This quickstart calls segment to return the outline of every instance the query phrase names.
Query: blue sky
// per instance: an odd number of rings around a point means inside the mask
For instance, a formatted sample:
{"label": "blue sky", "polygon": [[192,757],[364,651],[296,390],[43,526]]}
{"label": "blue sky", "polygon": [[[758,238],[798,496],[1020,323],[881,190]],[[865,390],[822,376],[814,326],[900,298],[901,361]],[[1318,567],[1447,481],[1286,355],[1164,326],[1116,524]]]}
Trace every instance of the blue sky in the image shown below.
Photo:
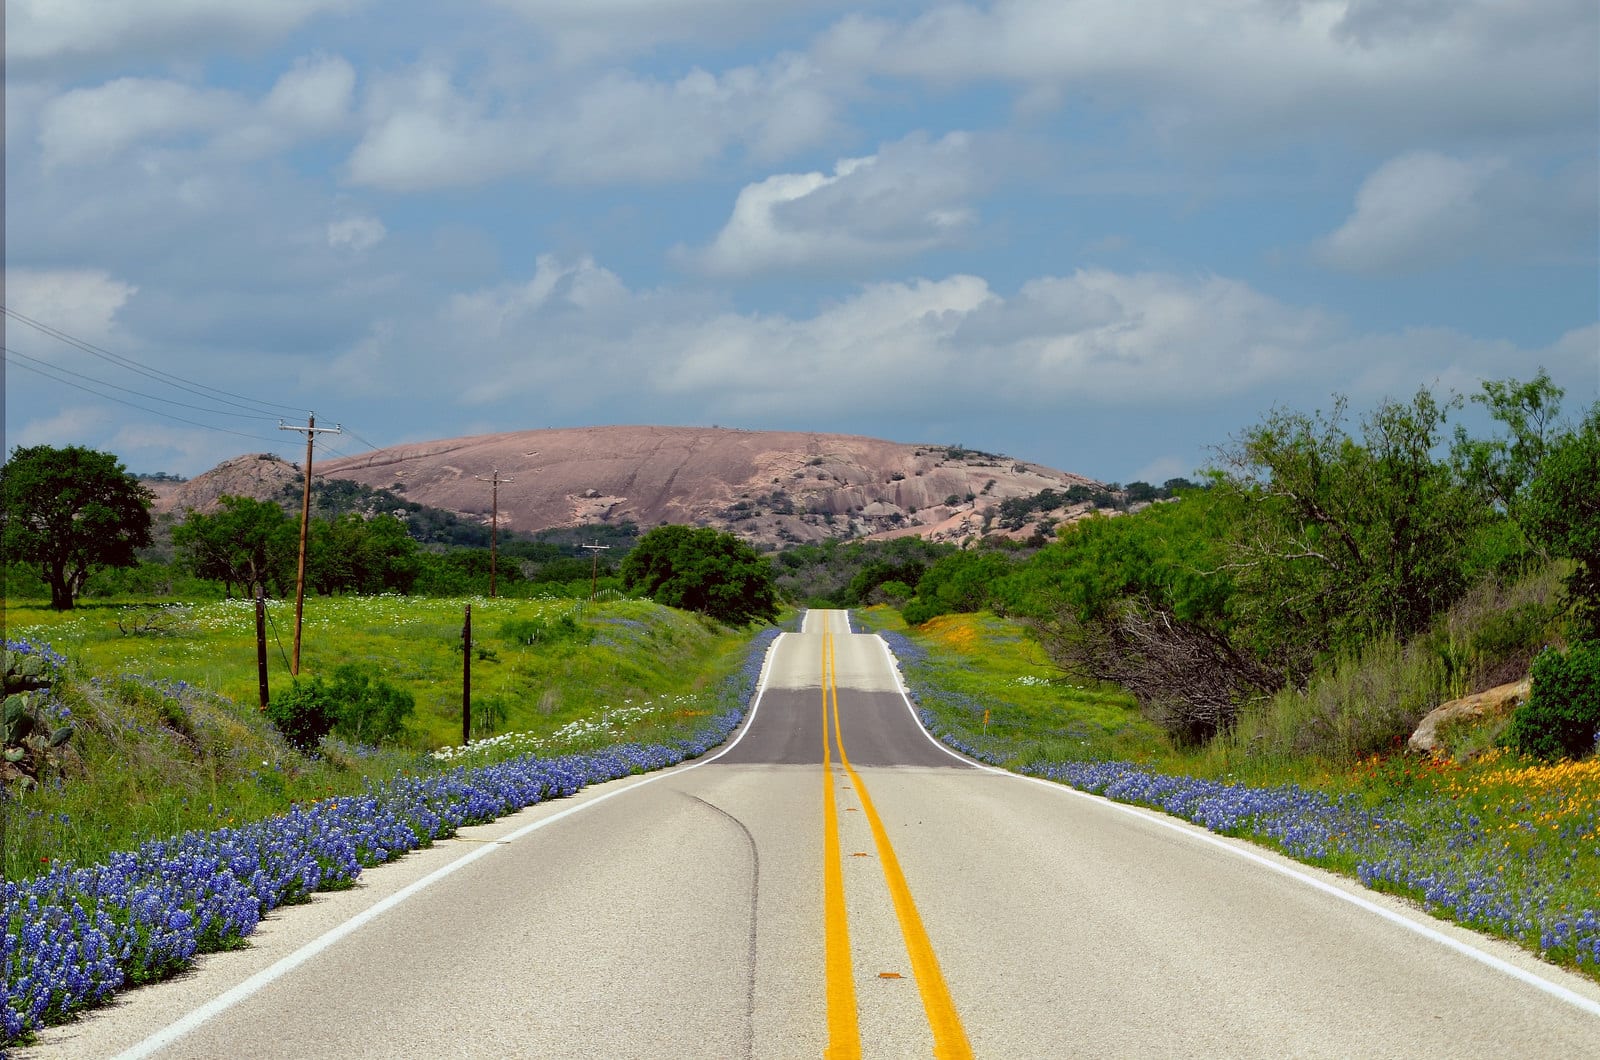
{"label": "blue sky", "polygon": [[[1567,390],[1570,411],[1600,398],[1600,9],[1590,0],[1143,0],[1036,0],[943,4],[714,0],[469,0],[446,6],[402,0],[10,0],[6,12],[6,307],[166,376],[143,377],[10,318],[6,327],[6,445],[83,443],[116,452],[132,470],[194,474],[243,451],[297,452],[276,418],[310,411],[351,428],[335,451],[491,431],[616,422],[836,431],[988,449],[1104,479],[1157,481],[1203,467],[1212,449],[1277,405],[1324,409],[1337,391],[1359,408],[1427,386],[1472,394],[1484,378],[1529,378],[1542,366]],[[251,398],[249,410],[176,388],[167,377]]]}

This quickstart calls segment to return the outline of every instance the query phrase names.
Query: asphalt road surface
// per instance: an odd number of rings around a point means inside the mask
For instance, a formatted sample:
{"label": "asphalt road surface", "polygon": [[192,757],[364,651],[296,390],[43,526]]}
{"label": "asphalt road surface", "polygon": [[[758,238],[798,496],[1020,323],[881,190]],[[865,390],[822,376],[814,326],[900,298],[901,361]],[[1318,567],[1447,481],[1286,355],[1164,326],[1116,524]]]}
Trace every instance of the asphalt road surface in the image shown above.
{"label": "asphalt road surface", "polygon": [[133,992],[74,1025],[48,1031],[20,1057],[930,1057],[1600,1057],[1600,989],[1508,946],[1434,920],[1356,885],[1164,817],[977,766],[939,747],[918,727],[881,639],[850,633],[845,612],[815,612],[773,646],[754,715],[722,752],[664,773],[614,782],[502,820],[365,874],[359,886],[271,916],[244,951],[208,956],[180,980]]}

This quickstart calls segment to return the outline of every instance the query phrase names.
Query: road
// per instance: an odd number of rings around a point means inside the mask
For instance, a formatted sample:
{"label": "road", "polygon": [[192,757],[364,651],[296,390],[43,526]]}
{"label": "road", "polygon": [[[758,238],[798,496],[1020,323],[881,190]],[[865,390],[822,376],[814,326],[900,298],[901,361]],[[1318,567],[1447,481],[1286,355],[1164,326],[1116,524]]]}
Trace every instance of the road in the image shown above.
{"label": "road", "polygon": [[753,716],[721,753],[661,774],[619,781],[486,825],[365,875],[360,886],[269,917],[246,950],[209,956],[179,981],[139,991],[74,1025],[53,1030],[18,1056],[303,1057],[1353,1057],[1600,1057],[1600,989],[1505,945],[1436,921],[1356,885],[1164,817],[974,765],[937,746],[917,725],[880,638],[851,633],[845,612],[809,612],[802,630],[775,643]]}

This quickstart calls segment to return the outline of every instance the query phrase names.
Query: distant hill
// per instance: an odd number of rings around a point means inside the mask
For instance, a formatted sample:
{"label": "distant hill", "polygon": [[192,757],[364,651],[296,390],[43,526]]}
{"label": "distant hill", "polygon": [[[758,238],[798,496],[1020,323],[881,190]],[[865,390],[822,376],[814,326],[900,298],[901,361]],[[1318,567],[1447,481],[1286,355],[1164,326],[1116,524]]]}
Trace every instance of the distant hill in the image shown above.
{"label": "distant hill", "polygon": [[[1001,529],[994,523],[1002,501],[1080,486],[1097,491],[1101,484],[1085,477],[1004,456],[951,446],[905,444],[852,435],[705,428],[614,426],[526,431],[407,444],[315,464],[318,474],[380,488],[412,501],[487,523],[491,506],[490,475],[500,471],[500,526],[528,532],[557,527],[634,523],[644,530],[664,522],[713,526],[767,546],[861,536],[888,537],[914,533],[936,540],[955,540]],[[208,473],[185,485],[193,495]],[[1014,536],[1031,532],[1031,524],[1009,529]]]}

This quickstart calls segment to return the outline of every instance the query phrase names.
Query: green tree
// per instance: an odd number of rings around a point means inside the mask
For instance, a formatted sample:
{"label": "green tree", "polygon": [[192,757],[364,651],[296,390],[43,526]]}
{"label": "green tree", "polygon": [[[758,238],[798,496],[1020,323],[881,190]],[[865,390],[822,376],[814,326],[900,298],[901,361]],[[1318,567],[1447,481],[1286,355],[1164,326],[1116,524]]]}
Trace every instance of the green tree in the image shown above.
{"label": "green tree", "polygon": [[1544,457],[1537,476],[1529,486],[1521,510],[1522,522],[1529,537],[1552,554],[1571,559],[1577,565],[1566,581],[1578,638],[1600,641],[1600,402],[1592,407],[1580,428],[1557,439]]}
{"label": "green tree", "polygon": [[225,495],[219,498],[219,510],[212,515],[193,511],[172,532],[173,545],[182,562],[198,576],[223,582],[229,597],[235,584],[249,595],[270,591],[284,596],[294,577],[298,554],[298,528],[278,504],[246,497]]}
{"label": "green tree", "polygon": [[1485,406],[1491,417],[1505,429],[1502,436],[1483,439],[1471,438],[1461,426],[1456,429],[1452,457],[1460,477],[1483,491],[1499,508],[1515,515],[1525,490],[1534,481],[1553,442],[1561,436],[1557,426],[1563,389],[1555,385],[1542,368],[1531,382],[1521,383],[1514,379],[1484,381],[1481,393],[1473,397],[1473,402]]}
{"label": "green tree", "polygon": [[734,535],[710,529],[665,524],[645,534],[623,562],[621,574],[625,590],[643,592],[662,605],[697,611],[727,624],[742,625],[756,620],[769,621],[777,616],[777,601],[772,564]]}
{"label": "green tree", "polygon": [[78,446],[59,448],[44,445],[16,448],[0,471],[0,535],[7,558],[37,564],[51,592],[52,609],[70,610],[93,568],[98,566],[129,567],[137,563],[136,550],[151,544],[150,492],[133,478],[113,454]]}
{"label": "green tree", "polygon": [[1275,411],[1225,451],[1216,487],[1240,499],[1240,519],[1231,538],[1227,563],[1239,590],[1237,603],[1250,644],[1262,658],[1301,681],[1324,651],[1355,646],[1376,633],[1392,632],[1403,638],[1419,632],[1469,586],[1475,574],[1464,559],[1495,513],[1482,493],[1463,484],[1448,463],[1435,458],[1447,416],[1460,400],[1440,403],[1424,388],[1408,403],[1384,401],[1363,421],[1359,439],[1346,430],[1342,397],[1328,416]]}
{"label": "green tree", "polygon": [[991,591],[997,607],[1024,619],[1053,661],[1071,673],[1121,685],[1137,697],[1142,711],[1181,744],[1198,743],[1229,727],[1242,703],[1281,688],[1283,679],[1242,646],[1234,620],[1236,587],[1226,565],[1225,540],[1239,519],[1237,498],[1198,490],[1175,503],[1156,505],[1135,514],[1085,519],[1062,529],[1059,543],[1042,550],[1014,574],[998,581]]}
{"label": "green tree", "polygon": [[937,560],[917,581],[915,596],[901,611],[908,624],[920,624],[938,615],[954,612],[975,612],[991,606],[993,587],[998,580],[1013,571],[1014,563],[1000,551],[984,550],[954,552]]}
{"label": "green tree", "polygon": [[409,535],[404,523],[390,515],[378,515],[368,518],[356,513],[348,513],[330,520],[316,520],[312,523],[308,545],[307,578],[317,592],[323,594],[346,591],[361,593],[410,592],[418,578],[421,566],[417,545]]}

